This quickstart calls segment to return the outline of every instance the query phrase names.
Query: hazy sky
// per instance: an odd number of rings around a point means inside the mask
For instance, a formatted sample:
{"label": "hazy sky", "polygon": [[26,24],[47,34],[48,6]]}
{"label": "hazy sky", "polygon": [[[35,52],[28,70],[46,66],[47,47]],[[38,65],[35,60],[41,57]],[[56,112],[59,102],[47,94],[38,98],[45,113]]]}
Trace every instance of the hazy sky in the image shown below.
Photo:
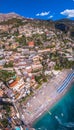
{"label": "hazy sky", "polygon": [[74,19],[74,0],[0,0],[0,13],[5,13],[14,12],[26,17],[32,18],[49,19],[55,19],[53,20],[57,19],[64,18],[69,18]]}

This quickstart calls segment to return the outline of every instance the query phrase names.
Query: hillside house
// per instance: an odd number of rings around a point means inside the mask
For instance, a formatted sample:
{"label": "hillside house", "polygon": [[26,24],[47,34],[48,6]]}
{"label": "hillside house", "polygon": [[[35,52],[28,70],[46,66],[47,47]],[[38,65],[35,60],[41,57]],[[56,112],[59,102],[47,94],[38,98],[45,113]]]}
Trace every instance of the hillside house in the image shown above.
{"label": "hillside house", "polygon": [[30,47],[34,47],[34,43],[35,45],[34,41],[30,41],[29,43],[28,41],[28,46]]}
{"label": "hillside house", "polygon": [[37,64],[39,65],[32,64],[32,69],[33,71],[42,70],[43,68],[42,64]]}

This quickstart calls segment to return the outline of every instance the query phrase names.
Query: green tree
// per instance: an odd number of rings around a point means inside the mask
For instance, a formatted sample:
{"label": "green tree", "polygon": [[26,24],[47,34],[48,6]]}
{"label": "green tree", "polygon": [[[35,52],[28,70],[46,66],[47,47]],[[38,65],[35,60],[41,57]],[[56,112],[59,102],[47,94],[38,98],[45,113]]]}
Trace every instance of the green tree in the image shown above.
{"label": "green tree", "polygon": [[8,120],[7,119],[3,119],[1,122],[5,129],[8,125]]}
{"label": "green tree", "polygon": [[22,37],[18,38],[16,38],[16,41],[20,43],[18,44],[25,46],[23,45],[27,45],[26,41],[26,37],[23,35]]}
{"label": "green tree", "polygon": [[16,74],[14,73],[16,72],[9,72],[5,70],[0,70],[0,80],[3,81],[4,84],[7,85],[7,81]]}
{"label": "green tree", "polygon": [[12,67],[13,67],[13,62],[10,61],[7,65],[5,62],[4,66],[5,68]]}

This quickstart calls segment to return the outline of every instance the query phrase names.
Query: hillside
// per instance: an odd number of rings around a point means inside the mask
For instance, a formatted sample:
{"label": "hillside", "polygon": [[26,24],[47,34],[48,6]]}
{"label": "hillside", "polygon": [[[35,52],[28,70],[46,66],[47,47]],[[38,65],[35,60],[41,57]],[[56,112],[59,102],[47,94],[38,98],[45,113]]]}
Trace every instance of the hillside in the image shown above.
{"label": "hillside", "polygon": [[[74,21],[67,19],[62,19],[57,21],[47,20],[31,19],[22,17],[17,14],[13,13],[8,13],[10,14],[0,14],[0,37],[1,43],[4,43],[4,41],[6,42],[10,41],[12,43],[14,41],[16,41],[20,43],[20,40],[22,43],[22,41],[24,42],[22,37],[23,35],[26,42],[30,41],[34,41],[36,44],[37,45],[41,45],[45,42],[49,42],[49,44],[48,45],[53,42],[57,43],[58,42],[73,42],[74,36]],[[14,36],[14,38],[11,37]]]}

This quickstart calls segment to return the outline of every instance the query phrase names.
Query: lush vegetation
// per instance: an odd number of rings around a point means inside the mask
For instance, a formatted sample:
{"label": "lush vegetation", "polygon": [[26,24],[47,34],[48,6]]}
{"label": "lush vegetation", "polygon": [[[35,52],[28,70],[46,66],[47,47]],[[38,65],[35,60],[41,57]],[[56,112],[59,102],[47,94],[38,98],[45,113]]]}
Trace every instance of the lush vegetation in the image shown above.
{"label": "lush vegetation", "polygon": [[19,44],[24,46],[28,44],[26,42],[26,38],[23,34],[23,36],[19,38],[16,38],[16,42],[20,43]]}
{"label": "lush vegetation", "polygon": [[8,125],[8,121],[5,117],[2,121],[1,119],[1,127],[2,125],[5,129]]}
{"label": "lush vegetation", "polygon": [[4,83],[8,80],[15,75],[15,72],[9,72],[4,70],[0,70],[0,81],[1,79]]}
{"label": "lush vegetation", "polygon": [[13,18],[11,19],[10,19],[6,21],[1,22],[0,25],[7,25],[11,24],[15,26],[16,27],[21,26],[19,25],[23,25],[23,23],[21,19]]}
{"label": "lush vegetation", "polygon": [[5,62],[4,67],[4,68],[13,67],[13,62],[10,61],[7,65]]}
{"label": "lush vegetation", "polygon": [[43,82],[47,82],[47,79],[45,75],[43,74],[39,74],[41,75],[35,76],[36,83],[37,82],[39,84],[41,84]]}
{"label": "lush vegetation", "polygon": [[8,119],[10,116],[10,111],[11,113],[10,106],[6,104],[3,104],[3,111],[4,109],[5,113],[3,113],[4,118],[1,120],[1,126],[5,128],[8,126],[9,122],[8,123]]}
{"label": "lush vegetation", "polygon": [[60,59],[57,63],[56,61],[56,64],[54,68],[56,70],[69,69],[73,67],[74,65],[74,61],[68,61],[68,59],[66,58],[62,58],[64,59]]}

